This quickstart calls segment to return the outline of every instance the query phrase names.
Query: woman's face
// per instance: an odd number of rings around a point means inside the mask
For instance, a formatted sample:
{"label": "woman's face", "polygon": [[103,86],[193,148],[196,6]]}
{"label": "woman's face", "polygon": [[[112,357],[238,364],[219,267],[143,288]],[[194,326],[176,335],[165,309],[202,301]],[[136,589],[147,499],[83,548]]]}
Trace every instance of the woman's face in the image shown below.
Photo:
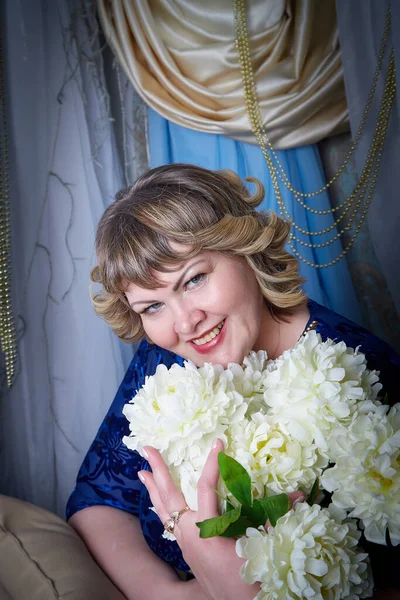
{"label": "woman's face", "polygon": [[204,251],[180,265],[179,270],[165,273],[155,272],[156,277],[166,285],[153,290],[143,288],[131,283],[127,289],[126,296],[133,310],[140,315],[146,335],[156,344],[194,362],[198,367],[207,362],[226,366],[229,362],[241,363],[245,355],[256,346],[263,320],[268,317],[269,312],[252,269],[242,257],[228,257],[218,252]]}

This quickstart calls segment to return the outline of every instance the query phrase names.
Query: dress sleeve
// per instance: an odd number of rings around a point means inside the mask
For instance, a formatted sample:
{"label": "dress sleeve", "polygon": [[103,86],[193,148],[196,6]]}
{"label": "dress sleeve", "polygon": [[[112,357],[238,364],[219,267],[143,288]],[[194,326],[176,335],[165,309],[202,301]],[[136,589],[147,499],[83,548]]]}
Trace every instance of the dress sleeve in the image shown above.
{"label": "dress sleeve", "polygon": [[117,508],[138,515],[142,484],[138,478],[137,474],[147,463],[138,453],[128,449],[122,442],[122,437],[129,434],[129,423],[122,411],[124,405],[132,399],[145,380],[146,375],[152,375],[155,371],[158,364],[163,363],[168,367],[178,360],[176,356],[144,341],[140,345],[130,365],[107,414],[104,419],[79,471],[76,486],[67,503],[66,514],[67,519],[80,510],[90,506],[105,505]]}

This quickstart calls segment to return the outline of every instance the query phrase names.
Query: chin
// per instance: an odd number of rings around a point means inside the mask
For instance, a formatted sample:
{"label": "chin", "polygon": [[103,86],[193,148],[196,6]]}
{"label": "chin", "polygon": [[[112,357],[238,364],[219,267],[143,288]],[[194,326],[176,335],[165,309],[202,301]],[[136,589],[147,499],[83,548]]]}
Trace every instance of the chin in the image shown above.
{"label": "chin", "polygon": [[248,352],[244,351],[238,351],[234,353],[229,353],[229,355],[224,354],[223,356],[213,358],[203,362],[211,362],[214,364],[221,364],[226,369],[230,363],[235,363],[242,364],[244,359]]}

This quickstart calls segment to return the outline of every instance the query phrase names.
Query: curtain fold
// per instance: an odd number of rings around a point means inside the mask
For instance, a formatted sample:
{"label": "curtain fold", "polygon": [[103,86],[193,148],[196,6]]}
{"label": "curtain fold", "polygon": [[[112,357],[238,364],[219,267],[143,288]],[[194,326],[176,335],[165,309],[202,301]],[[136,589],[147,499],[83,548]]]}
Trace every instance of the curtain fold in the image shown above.
{"label": "curtain fold", "polygon": [[[144,119],[139,125],[141,104],[123,75],[110,64],[105,73],[101,40],[93,2],[89,0],[57,0],[53,2],[7,0],[3,4],[3,23],[6,48],[6,79],[10,160],[10,179],[12,218],[12,267],[13,299],[19,339],[19,362],[13,389],[2,389],[0,429],[0,493],[14,495],[64,515],[66,500],[73,487],[78,469],[120,382],[132,354],[132,348],[120,342],[105,323],[96,317],[89,298],[89,271],[95,263],[94,234],[99,218],[118,190],[147,168]],[[116,125],[112,119],[106,76],[113,76],[116,98],[124,99],[124,112]],[[118,149],[113,127],[118,131],[121,145]],[[134,127],[136,140],[129,134]]]}
{"label": "curtain fold", "polygon": [[[99,16],[107,40],[130,81],[148,105],[171,122],[200,131],[227,135],[239,140],[256,143],[248,122],[243,96],[243,84],[235,42],[233,0],[173,0],[137,0],[97,0]],[[269,136],[276,148],[288,148],[313,143],[331,134],[348,131],[348,118],[338,38],[334,0],[319,2],[312,0],[253,0],[247,4],[250,45],[260,107]]]}
{"label": "curtain fold", "polygon": [[[400,106],[397,96],[394,103],[380,166],[375,193],[370,206],[367,219],[368,229],[364,228],[360,238],[360,244],[372,245],[372,252],[361,250],[353,267],[360,277],[359,288],[369,302],[369,311],[372,321],[376,321],[375,314],[380,315],[378,321],[382,321],[385,329],[390,331],[390,341],[400,352],[400,214],[398,196],[400,185],[400,172],[397,158],[400,154]],[[387,49],[382,71],[377,83],[377,89],[366,125],[365,132],[361,138],[354,159],[354,169],[359,175],[364,165],[378,114],[379,106],[385,81],[390,50],[394,49],[396,71],[400,72],[400,3],[387,0],[377,2],[370,0],[353,0],[349,2],[337,0],[338,26],[343,59],[344,74],[349,106],[351,129],[354,136],[363,114],[377,64],[379,49],[389,6],[391,6],[391,25]]]}
{"label": "curtain fold", "polygon": [[[168,121],[149,108],[149,133],[150,163],[152,167],[164,164],[181,162],[194,164],[211,169],[230,169],[238,173],[241,178],[251,175],[262,181],[266,189],[265,199],[260,208],[278,210],[275,194],[266,162],[258,147],[222,136],[193,131]],[[324,269],[316,269],[300,262],[300,271],[307,281],[305,288],[308,295],[316,301],[357,322],[361,323],[361,315],[346,261],[342,260],[332,267]],[[318,151],[315,145],[278,151],[278,155],[294,187],[305,192],[321,187],[326,182]],[[298,204],[291,193],[281,186],[283,196],[291,213],[298,224],[304,228],[313,230],[319,227],[326,227],[332,224],[332,215],[314,216]],[[324,248],[312,250],[297,244],[296,248],[310,261],[322,263],[334,259],[341,251],[340,241]],[[325,192],[318,197],[318,208],[322,210],[330,209],[329,195]],[[301,236],[304,241],[312,241],[308,236]],[[330,236],[335,234],[335,229]]]}
{"label": "curtain fold", "polygon": [[[366,328],[382,339],[386,341],[400,352],[400,320],[394,302],[378,260],[372,241],[368,222],[365,221],[353,245],[346,256],[347,262],[359,304],[363,322]],[[327,178],[330,179],[339,169],[350,148],[352,140],[349,133],[325,139],[318,144]],[[358,179],[358,169],[354,155],[347,165],[339,181],[330,188],[330,198],[333,207],[339,206],[356,186]],[[351,224],[346,216],[342,225],[349,226],[349,230],[345,231],[342,237],[343,245],[347,245],[355,233],[356,223]]]}

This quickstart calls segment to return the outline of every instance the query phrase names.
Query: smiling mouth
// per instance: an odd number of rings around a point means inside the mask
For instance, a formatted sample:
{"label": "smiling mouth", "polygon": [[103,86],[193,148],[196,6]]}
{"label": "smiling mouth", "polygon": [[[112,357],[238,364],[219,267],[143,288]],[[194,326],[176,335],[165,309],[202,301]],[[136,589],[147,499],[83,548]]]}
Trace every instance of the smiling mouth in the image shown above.
{"label": "smiling mouth", "polygon": [[190,341],[195,345],[199,346],[203,345],[212,340],[219,334],[224,324],[225,320],[224,320],[215,327],[209,332],[205,335],[203,337],[192,340]]}

